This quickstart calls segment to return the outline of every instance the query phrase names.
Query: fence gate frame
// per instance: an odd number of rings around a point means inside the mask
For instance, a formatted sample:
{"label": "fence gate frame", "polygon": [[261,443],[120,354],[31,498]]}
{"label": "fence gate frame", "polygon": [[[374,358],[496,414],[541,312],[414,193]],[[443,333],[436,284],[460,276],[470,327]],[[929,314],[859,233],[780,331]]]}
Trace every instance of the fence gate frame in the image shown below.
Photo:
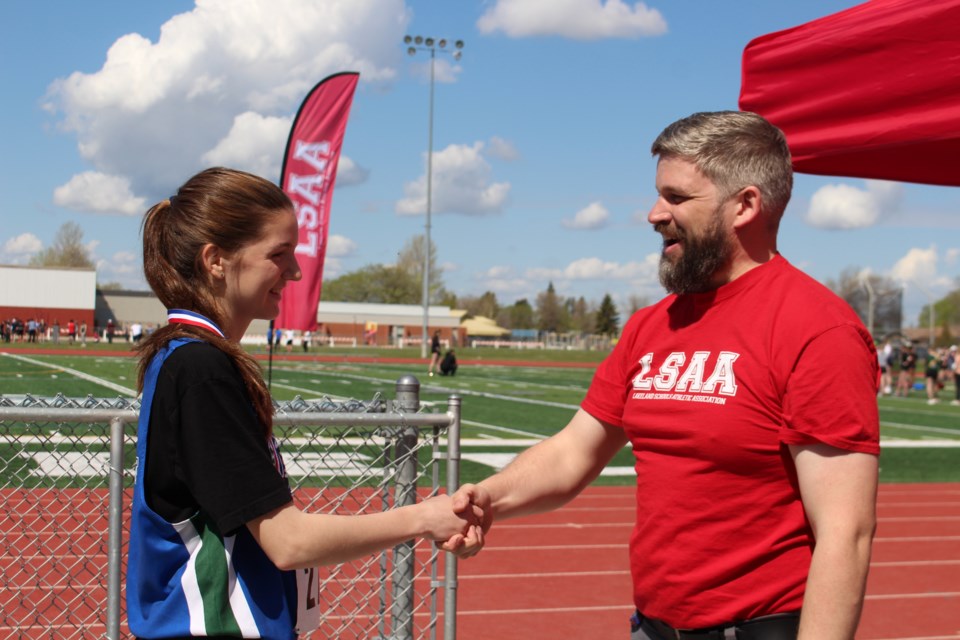
{"label": "fence gate frame", "polygon": [[[417,501],[419,481],[427,474],[418,472],[418,451],[430,449],[430,496],[440,492],[440,463],[446,463],[445,491],[452,495],[460,486],[460,460],[461,397],[448,395],[446,413],[428,413],[420,401],[420,382],[414,375],[404,375],[396,381],[395,400],[383,400],[378,393],[368,404],[353,400],[337,402],[331,400],[309,401],[299,398],[275,405],[274,430],[285,430],[285,435],[277,435],[285,461],[290,455],[284,440],[301,429],[319,428],[321,435],[331,429],[347,428],[361,434],[376,433],[390,443],[384,456],[393,472],[380,487],[385,499],[384,508],[394,508]],[[87,425],[108,425],[102,445],[109,445],[109,463],[106,470],[108,490],[106,639],[119,640],[124,609],[122,597],[125,532],[125,490],[134,484],[135,464],[126,469],[124,461],[136,439],[136,426],[139,415],[139,401],[120,398],[106,399],[72,399],[59,395],[52,398],[22,397],[0,396],[0,443],[18,445],[18,437],[10,435],[8,423],[63,425],[69,423]],[[380,619],[380,640],[412,640],[417,637],[413,617],[416,606],[413,582],[415,573],[414,540],[392,548],[390,631]],[[430,562],[430,608],[429,639],[436,640],[437,623],[436,590],[443,590],[443,640],[455,640],[458,580],[457,556],[445,551],[443,579],[438,579],[438,551],[433,547]],[[380,554],[380,570],[386,571],[388,550]],[[65,625],[49,626],[52,638]],[[296,499],[301,487],[289,478]],[[388,502],[391,488],[393,495],[392,507]],[[0,586],[11,588],[4,578]],[[445,436],[445,446],[440,444],[441,436]],[[76,628],[67,625],[68,634]],[[6,466],[10,460],[0,460]]]}

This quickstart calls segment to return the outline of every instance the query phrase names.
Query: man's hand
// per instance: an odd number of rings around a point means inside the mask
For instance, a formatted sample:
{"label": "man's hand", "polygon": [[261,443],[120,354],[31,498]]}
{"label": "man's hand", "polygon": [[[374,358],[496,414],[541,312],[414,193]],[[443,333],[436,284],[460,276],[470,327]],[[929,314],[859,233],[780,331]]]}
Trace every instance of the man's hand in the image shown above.
{"label": "man's hand", "polygon": [[457,535],[453,536],[438,546],[443,550],[455,553],[459,558],[468,558],[478,554],[485,544],[485,535],[489,530],[493,521],[493,515],[490,495],[481,485],[465,484],[451,497],[452,507],[456,514],[465,514],[474,521],[463,535]]}

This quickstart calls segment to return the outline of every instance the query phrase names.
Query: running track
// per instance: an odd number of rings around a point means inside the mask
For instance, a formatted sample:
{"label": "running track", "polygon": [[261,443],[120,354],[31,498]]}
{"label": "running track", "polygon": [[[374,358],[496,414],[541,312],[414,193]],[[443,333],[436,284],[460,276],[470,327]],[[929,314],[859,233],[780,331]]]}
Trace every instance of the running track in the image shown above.
{"label": "running track", "polygon": [[[556,512],[494,524],[482,554],[459,564],[458,640],[526,640],[537,638],[591,640],[628,637],[627,619],[632,609],[626,544],[633,516],[632,487],[591,487],[566,507]],[[863,640],[937,640],[960,637],[960,484],[881,484],[878,509],[879,520],[864,610],[857,638]]]}
{"label": "running track", "polygon": [[[458,640],[523,640],[558,637],[570,640],[627,639],[626,620],[631,610],[626,544],[633,519],[632,487],[591,487],[564,508],[551,513],[494,524],[482,554],[459,564]],[[960,640],[960,484],[882,484],[879,497],[879,521],[864,613],[857,638],[863,640]],[[58,493],[57,503],[82,503],[66,524],[91,527],[91,532],[63,547],[63,533],[38,531],[32,522],[39,516],[28,508],[20,509],[0,527],[5,542],[0,569],[10,578],[0,590],[0,610],[7,622],[0,627],[1,637],[47,637],[46,623],[73,627],[71,620],[90,620],[92,602],[104,602],[106,555],[89,551],[103,548],[106,502],[87,492]],[[37,562],[47,587],[26,586],[23,581]],[[67,610],[47,608],[51,601],[74,602],[80,592],[88,595]],[[346,618],[376,620],[375,612],[350,609]],[[102,625],[86,626],[86,633],[102,633]],[[51,580],[63,573],[70,577],[66,583]],[[16,503],[14,494],[2,496]]]}
{"label": "running track", "polygon": [[[592,639],[627,637],[626,620],[630,613],[630,583],[626,545],[633,516],[632,487],[592,487],[564,508],[552,513],[495,524],[482,555],[459,564],[458,640],[526,640],[536,638]],[[935,640],[960,639],[960,484],[881,484],[878,508],[879,520],[865,605],[857,640]],[[279,356],[274,359],[317,359],[317,356]],[[130,355],[123,353],[87,352],[83,355]],[[570,363],[565,366],[595,366]],[[76,350],[63,351],[79,356]],[[37,350],[50,355],[52,350]],[[370,358],[384,362],[392,359]]]}

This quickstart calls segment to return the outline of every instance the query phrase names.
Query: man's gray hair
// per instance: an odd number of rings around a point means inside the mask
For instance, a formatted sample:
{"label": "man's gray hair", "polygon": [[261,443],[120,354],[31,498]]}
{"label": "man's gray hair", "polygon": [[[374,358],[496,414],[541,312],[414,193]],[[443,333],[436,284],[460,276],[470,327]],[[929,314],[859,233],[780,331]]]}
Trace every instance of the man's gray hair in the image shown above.
{"label": "man's gray hair", "polygon": [[791,196],[793,177],[790,152],[783,132],[758,114],[739,111],[721,111],[696,113],[670,124],[657,138],[651,148],[652,155],[662,157],[676,157],[691,162],[718,187],[722,199],[726,199],[747,186],[756,186],[761,193],[764,213],[776,228]]}

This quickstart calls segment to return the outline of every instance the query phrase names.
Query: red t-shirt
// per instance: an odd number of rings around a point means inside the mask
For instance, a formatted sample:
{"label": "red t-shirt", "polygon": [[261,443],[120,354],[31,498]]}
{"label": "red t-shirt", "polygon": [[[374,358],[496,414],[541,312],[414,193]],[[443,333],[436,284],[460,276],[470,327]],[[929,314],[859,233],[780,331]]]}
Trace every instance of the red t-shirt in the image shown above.
{"label": "red t-shirt", "polygon": [[633,446],[637,476],[637,519],[630,543],[635,604],[644,614],[680,628],[698,628],[800,609],[814,541],[797,489],[796,472],[786,445],[820,443],[850,451],[879,454],[879,425],[876,395],[879,372],[872,340],[848,304],[779,256],[713,292],[667,297],[631,317],[613,353],[599,366],[582,407],[596,419],[624,428]]}

